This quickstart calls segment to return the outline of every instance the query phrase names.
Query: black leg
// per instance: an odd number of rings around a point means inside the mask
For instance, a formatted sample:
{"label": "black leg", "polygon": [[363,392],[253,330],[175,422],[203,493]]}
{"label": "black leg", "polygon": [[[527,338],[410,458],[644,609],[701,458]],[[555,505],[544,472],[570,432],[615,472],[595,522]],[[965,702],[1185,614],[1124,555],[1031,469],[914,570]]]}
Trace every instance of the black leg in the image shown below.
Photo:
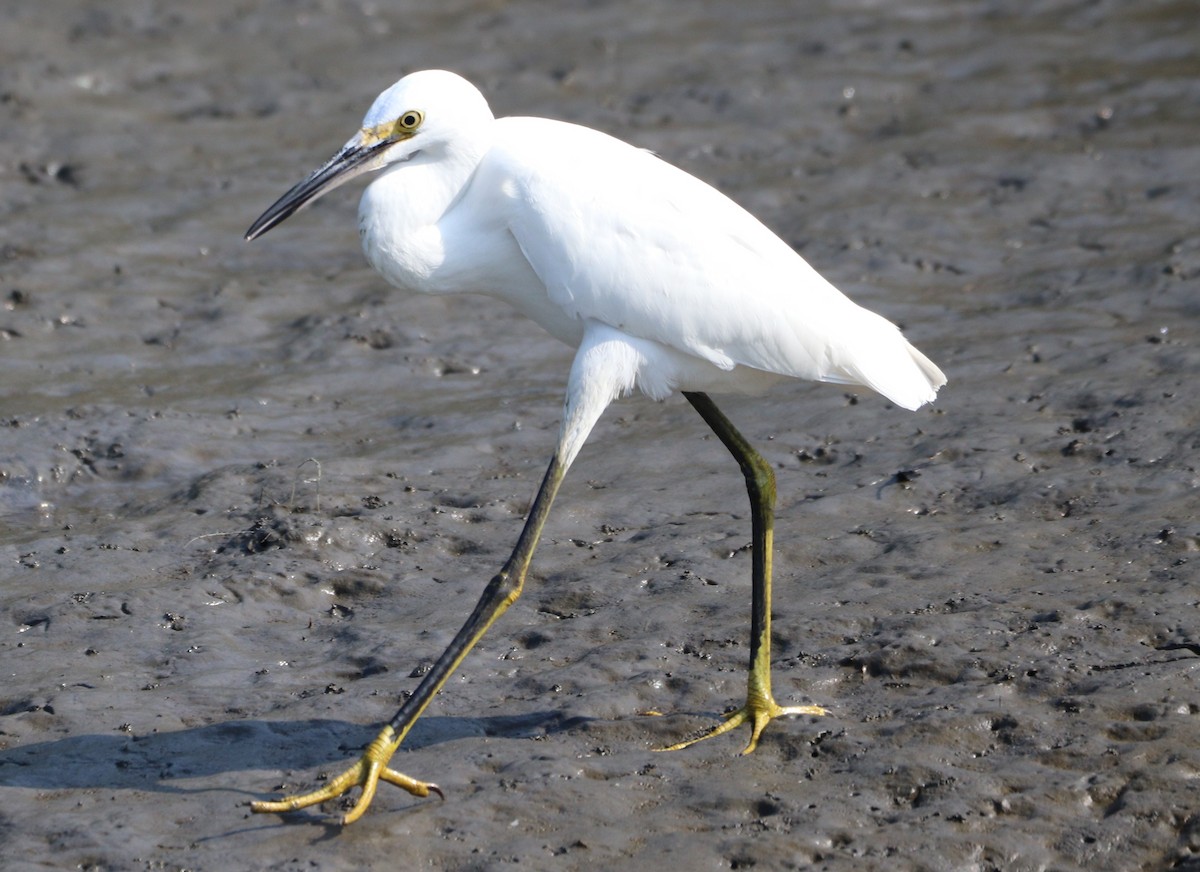
{"label": "black leg", "polygon": [[285,812],[307,807],[339,796],[359,785],[363,790],[356,804],[342,819],[343,825],[355,821],[364,813],[372,800],[380,779],[398,786],[417,796],[425,797],[432,791],[442,795],[436,784],[419,781],[389,768],[388,763],[415,722],[466,655],[494,622],[520,596],[531,559],[552,504],[567,469],[556,452],[547,470],[514,550],[502,569],[489,583],[468,619],[415,690],[356,763],[318,790],[276,801],[250,803],[254,812]]}
{"label": "black leg", "polygon": [[772,696],[770,669],[770,636],[773,529],[773,515],[776,496],[775,476],[767,461],[755,450],[705,393],[685,392],[685,396],[737,461],[745,479],[751,507],[752,529],[752,589],[750,659],[747,681],[747,699],[745,704],[722,722],[698,736],[667,747],[662,750],[679,750],[704,739],[723,734],[744,723],[751,723],[752,735],[743,753],[750,753],[755,749],[764,728],[775,716],[796,714],[825,715],[827,710],[817,706],[779,706]]}

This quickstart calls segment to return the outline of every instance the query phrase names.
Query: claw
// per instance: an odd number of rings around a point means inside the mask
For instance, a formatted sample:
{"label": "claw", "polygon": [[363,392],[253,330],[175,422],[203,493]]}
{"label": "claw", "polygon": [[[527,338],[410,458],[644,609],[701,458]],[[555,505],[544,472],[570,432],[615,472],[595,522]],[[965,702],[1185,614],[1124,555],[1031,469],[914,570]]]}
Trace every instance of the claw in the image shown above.
{"label": "claw", "polygon": [[431,793],[435,793],[444,801],[445,795],[437,784],[430,782],[421,782],[390,768],[385,768],[379,775],[380,780],[399,786],[415,796],[424,797]]}
{"label": "claw", "polygon": [[752,731],[749,741],[741,754],[750,754],[756,749],[760,736],[769,722],[778,717],[788,715],[804,715],[823,716],[829,714],[828,710],[816,705],[791,706],[785,707],[779,705],[770,697],[751,696],[744,705],[728,716],[721,722],[696,736],[663,748],[654,749],[660,751],[670,751],[681,750],[706,739],[721,735],[749,721]]}
{"label": "claw", "polygon": [[398,786],[417,797],[427,797],[432,791],[444,800],[444,794],[436,784],[419,781],[385,766],[399,746],[392,728],[388,725],[366,749],[361,758],[350,767],[320,789],[274,801],[255,801],[250,804],[251,811],[257,813],[284,813],[312,806],[344,795],[355,787],[361,787],[361,794],[352,808],[339,820],[342,825],[353,823],[363,815],[374,798],[379,780]]}

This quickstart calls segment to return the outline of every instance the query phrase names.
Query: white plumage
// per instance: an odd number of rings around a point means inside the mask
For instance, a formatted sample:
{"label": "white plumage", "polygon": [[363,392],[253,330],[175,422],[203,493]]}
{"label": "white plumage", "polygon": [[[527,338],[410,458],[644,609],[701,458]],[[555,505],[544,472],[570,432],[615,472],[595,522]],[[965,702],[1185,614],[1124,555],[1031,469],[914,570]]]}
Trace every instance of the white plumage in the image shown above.
{"label": "white plumage", "polygon": [[586,127],[538,118],[494,118],[473,85],[450,73],[431,71],[410,75],[383,94],[369,112],[364,127],[414,106],[457,105],[454,123],[434,128],[435,110],[425,114],[427,129],[408,140],[363,196],[359,214],[364,247],[373,265],[395,285],[418,292],[472,291],[504,298],[565,343],[577,344],[590,322],[612,328],[649,354],[636,375],[639,387],[658,400],[673,390],[756,391],[772,380],[766,374],[871,387],[907,410],[931,401],[946,378],[887,321],[851,302],[753,216],[715,189],[643,150]]}
{"label": "white plumage", "polygon": [[474,292],[502,298],[577,351],[570,373],[558,446],[516,548],[450,646],[359,762],[319,791],[274,803],[254,803],[257,811],[281,811],[311,805],[361,784],[365,792],[346,821],[362,815],[380,778],[423,796],[436,787],[385,768],[407,731],[474,643],[519,594],[538,537],[562,478],[608,403],[636,387],[655,400],[681,390],[740,462],[752,503],[755,559],[747,703],[706,737],[749,721],[752,750],[767,722],[782,714],[824,714],[818,706],[778,706],[770,691],[770,559],[773,476],[768,466],[705,395],[710,392],[758,393],[780,379],[793,378],[867,386],[908,410],[932,401],[946,377],[887,320],[851,302],[754,217],[715,189],[645,151],[583,126],[536,118],[494,118],[479,90],[452,72],[428,71],[408,75],[378,97],[355,135],[332,160],[273,204],[251,227],[246,238],[256,238],[322,193],[363,172],[379,173],[360,199],[359,230],[368,260],[389,282],[408,291],[426,293]]}

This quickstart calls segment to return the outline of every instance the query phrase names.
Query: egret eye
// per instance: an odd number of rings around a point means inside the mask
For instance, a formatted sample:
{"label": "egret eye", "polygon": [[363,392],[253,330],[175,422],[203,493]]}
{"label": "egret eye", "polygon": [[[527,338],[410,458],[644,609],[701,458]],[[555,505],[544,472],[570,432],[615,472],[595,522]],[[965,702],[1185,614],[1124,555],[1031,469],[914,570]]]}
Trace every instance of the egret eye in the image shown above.
{"label": "egret eye", "polygon": [[396,123],[396,132],[412,133],[422,123],[424,115],[420,110],[409,110],[400,115]]}

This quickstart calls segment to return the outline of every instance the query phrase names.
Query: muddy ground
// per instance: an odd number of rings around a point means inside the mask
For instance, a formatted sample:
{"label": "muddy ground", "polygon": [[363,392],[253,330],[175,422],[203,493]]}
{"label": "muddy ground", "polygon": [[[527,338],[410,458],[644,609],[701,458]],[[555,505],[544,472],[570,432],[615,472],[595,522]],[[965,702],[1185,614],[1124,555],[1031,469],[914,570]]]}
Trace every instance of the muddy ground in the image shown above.
{"label": "muddy ground", "polygon": [[[1199,506],[1200,75],[1191,2],[791,3],[282,2],[11,2],[0,35],[0,852],[8,869],[631,869],[1028,870],[1200,868],[1200,527]],[[553,444],[570,351],[490,299],[402,299],[367,268],[356,241],[352,185],[250,246],[240,236],[258,212],[347,140],[376,93],[407,71],[450,67],[478,83],[499,113],[579,120],[656,151],[742,201],[852,297],[898,322],[951,379],[934,408],[912,413],[834,387],[799,383],[724,405],[779,472],[774,682],[781,700],[825,704],[832,715],[775,723],[749,758],[735,735],[669,755],[652,752],[740,701],[748,644],[749,520],[737,470],[684,401],[623,400],[607,412],[564,486],[524,595],[464,664],[408,740],[398,767],[443,785],[445,802],[384,790],[364,819],[343,832],[320,813],[250,817],[243,803],[311,784],[354,757],[450,637],[514,541]]]}

